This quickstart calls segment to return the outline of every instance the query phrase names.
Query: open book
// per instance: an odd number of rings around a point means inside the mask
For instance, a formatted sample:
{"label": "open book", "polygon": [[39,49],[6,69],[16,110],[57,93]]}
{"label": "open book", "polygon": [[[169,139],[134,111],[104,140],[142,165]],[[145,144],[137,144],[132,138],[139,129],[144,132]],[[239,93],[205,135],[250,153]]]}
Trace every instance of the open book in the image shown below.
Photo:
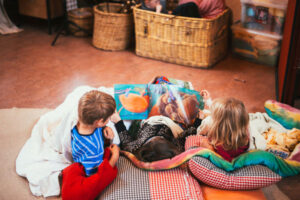
{"label": "open book", "polygon": [[193,90],[194,89],[192,83],[188,81],[185,81],[172,78],[168,78],[163,76],[159,77],[156,77],[153,82],[153,84],[166,84],[177,85],[177,86]]}
{"label": "open book", "polygon": [[126,120],[143,119],[156,115],[163,115],[168,117],[177,122],[188,125],[192,124],[194,120],[198,115],[199,109],[203,109],[204,105],[203,99],[199,92],[178,86],[179,85],[159,84],[117,84],[113,86],[115,92],[114,94],[117,106],[117,110],[119,113],[121,118]]}

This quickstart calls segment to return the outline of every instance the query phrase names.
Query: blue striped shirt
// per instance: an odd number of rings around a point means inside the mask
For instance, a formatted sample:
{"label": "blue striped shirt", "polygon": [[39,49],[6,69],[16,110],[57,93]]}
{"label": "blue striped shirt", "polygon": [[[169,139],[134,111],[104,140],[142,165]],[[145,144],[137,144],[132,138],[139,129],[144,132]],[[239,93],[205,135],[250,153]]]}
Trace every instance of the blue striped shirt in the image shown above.
{"label": "blue striped shirt", "polygon": [[81,135],[78,131],[76,125],[72,130],[72,141],[71,139],[72,153],[73,161],[81,163],[84,167],[87,176],[89,176],[97,172],[97,170],[98,166],[102,163],[103,159],[104,151],[104,142],[102,128],[99,128],[95,129],[93,133],[89,135]]}

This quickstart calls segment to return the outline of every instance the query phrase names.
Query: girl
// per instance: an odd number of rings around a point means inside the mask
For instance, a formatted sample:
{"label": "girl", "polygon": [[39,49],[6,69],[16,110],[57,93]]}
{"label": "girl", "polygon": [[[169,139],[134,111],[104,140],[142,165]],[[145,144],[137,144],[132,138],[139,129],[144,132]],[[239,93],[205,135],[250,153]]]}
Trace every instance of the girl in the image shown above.
{"label": "girl", "polygon": [[207,117],[203,120],[201,125],[198,130],[198,134],[203,135],[207,135],[207,140],[209,144],[215,151],[217,153],[222,156],[225,160],[229,161],[243,153],[248,149],[249,145],[249,132],[248,128],[249,124],[249,117],[244,105],[241,101],[233,98],[220,98],[214,100],[210,109],[211,115]]}

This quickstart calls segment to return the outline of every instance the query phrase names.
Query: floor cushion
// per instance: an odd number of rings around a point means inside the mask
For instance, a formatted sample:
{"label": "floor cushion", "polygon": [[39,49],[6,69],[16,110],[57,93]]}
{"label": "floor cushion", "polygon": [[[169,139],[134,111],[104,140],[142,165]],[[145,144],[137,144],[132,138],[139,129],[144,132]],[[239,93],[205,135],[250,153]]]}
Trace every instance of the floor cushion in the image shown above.
{"label": "floor cushion", "polygon": [[264,166],[258,165],[244,167],[233,171],[234,172],[227,172],[217,167],[211,162],[207,159],[199,156],[195,156],[188,162],[189,168],[192,173],[199,180],[211,186],[222,189],[235,190],[249,190],[256,189],[268,186],[281,180],[282,177],[272,171],[268,168]]}
{"label": "floor cushion", "polygon": [[223,190],[217,189],[213,187],[203,184],[201,184],[201,188],[203,193],[204,199],[209,200],[214,200],[218,199],[227,200],[239,200],[243,199],[252,200],[266,200],[266,196],[265,198],[263,191],[261,189],[253,190],[241,191],[227,190]]}
{"label": "floor cushion", "polygon": [[[216,166],[211,160],[214,159],[215,163],[222,165],[223,163],[225,167],[228,166],[232,167],[231,163],[226,161],[216,154],[210,153],[214,156],[210,157],[194,156],[188,161],[188,165],[191,172],[197,179],[206,184],[214,187],[222,189],[235,190],[249,190],[256,189],[268,186],[281,180],[282,176],[274,172],[266,166],[259,165],[239,166],[238,170],[234,168],[230,168],[235,170],[228,171]],[[199,136],[194,135],[187,138],[185,146],[186,150],[190,150],[197,147],[199,142]]]}

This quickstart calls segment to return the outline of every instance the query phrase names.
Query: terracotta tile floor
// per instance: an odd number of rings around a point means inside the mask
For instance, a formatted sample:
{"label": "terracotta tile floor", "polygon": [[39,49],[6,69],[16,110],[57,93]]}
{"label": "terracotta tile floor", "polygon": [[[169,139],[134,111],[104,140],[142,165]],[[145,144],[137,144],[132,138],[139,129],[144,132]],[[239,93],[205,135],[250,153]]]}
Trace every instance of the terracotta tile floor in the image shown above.
{"label": "terracotta tile floor", "polygon": [[268,99],[275,99],[275,76],[273,67],[265,66],[252,63],[229,56],[210,69],[202,69],[183,66],[163,62],[136,56],[133,49],[119,52],[102,51],[93,47],[91,43],[91,38],[79,38],[61,35],[58,40],[55,46],[50,45],[55,35],[46,35],[46,30],[31,26],[25,26],[23,32],[16,34],[4,36],[0,36],[0,87],[1,91],[0,98],[0,108],[20,107],[49,108],[54,108],[62,102],[67,94],[79,85],[104,86],[111,87],[116,83],[147,83],[153,77],[159,75],[185,80],[188,80],[192,82],[196,90],[207,89],[211,94],[213,98],[224,96],[232,96],[241,99],[245,104],[249,112],[264,111],[263,104]]}
{"label": "terracotta tile floor", "polygon": [[[231,96],[242,100],[249,112],[264,112],[264,102],[268,99],[275,99],[275,68],[256,64],[235,58],[230,55],[210,69],[201,69],[177,65],[136,56],[133,49],[119,52],[102,51],[93,47],[91,43],[91,38],[78,38],[70,36],[61,36],[54,47],[50,45],[55,35],[48,35],[46,27],[40,27],[25,25],[23,32],[5,36],[0,36],[0,108],[22,107],[29,108],[56,108],[74,88],[81,85],[102,86],[111,87],[116,83],[147,83],[153,76],[162,75],[183,80],[188,80],[192,82],[196,90],[207,89],[214,98],[225,96]],[[300,185],[299,176],[283,180],[279,184],[280,188],[287,192],[290,197],[299,197]]]}

